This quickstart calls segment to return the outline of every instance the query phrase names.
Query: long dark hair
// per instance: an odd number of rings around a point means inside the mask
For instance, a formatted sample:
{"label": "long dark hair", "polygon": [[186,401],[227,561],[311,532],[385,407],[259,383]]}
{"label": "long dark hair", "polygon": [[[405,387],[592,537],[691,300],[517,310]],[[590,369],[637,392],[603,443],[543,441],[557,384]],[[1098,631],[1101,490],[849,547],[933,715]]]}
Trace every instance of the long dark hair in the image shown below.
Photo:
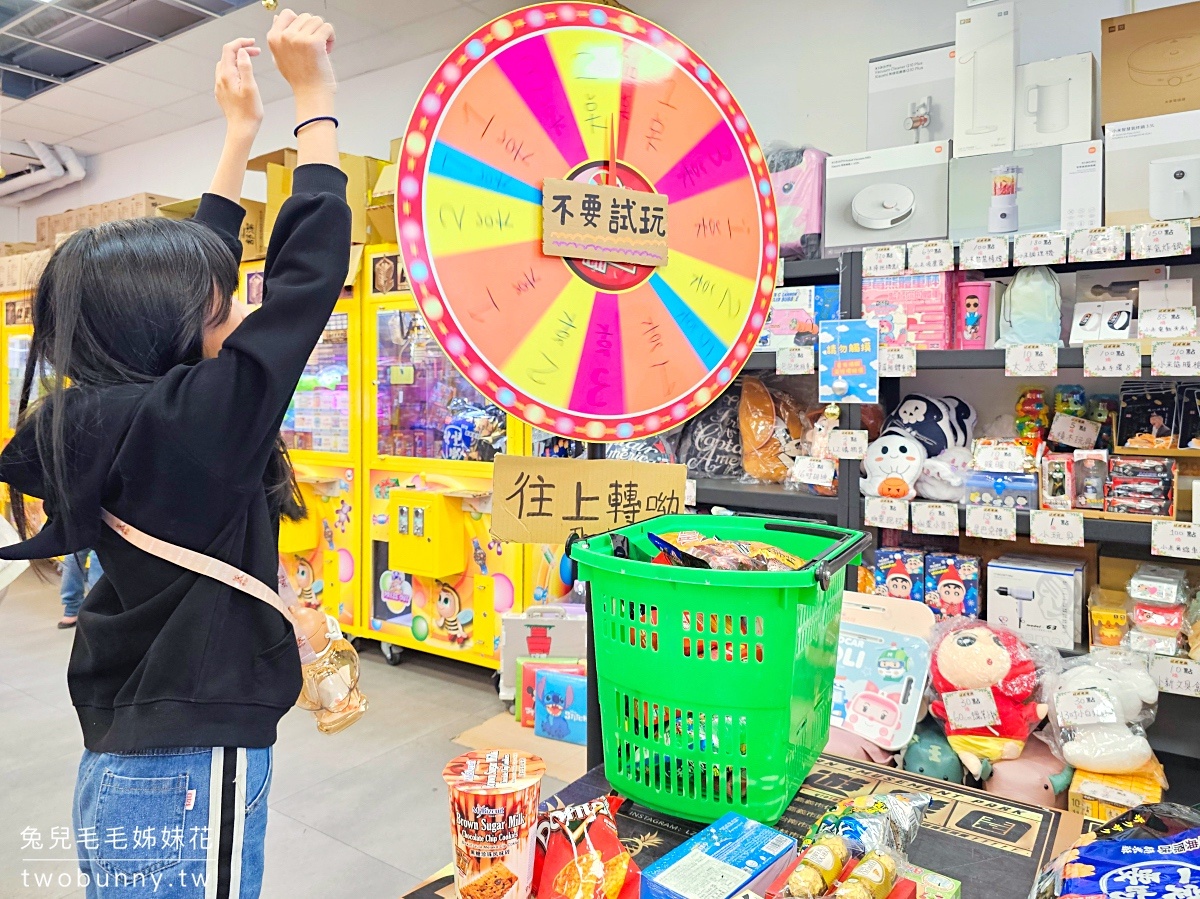
{"label": "long dark hair", "polygon": [[[223,323],[229,315],[239,272],[235,256],[215,233],[196,222],[143,218],[104,224],[72,235],[52,255],[38,281],[32,304],[33,336],[20,394],[18,429],[33,428],[51,511],[68,522],[73,514],[65,488],[71,477],[69,429],[76,437],[87,433],[94,423],[67,420],[63,394],[68,390],[87,390],[153,382],[178,365],[201,362],[205,328]],[[304,516],[303,502],[282,440],[268,462],[264,478],[272,513],[296,519]],[[30,536],[23,495],[9,487],[13,518],[23,539]],[[41,385],[42,398],[30,405],[35,380]]]}

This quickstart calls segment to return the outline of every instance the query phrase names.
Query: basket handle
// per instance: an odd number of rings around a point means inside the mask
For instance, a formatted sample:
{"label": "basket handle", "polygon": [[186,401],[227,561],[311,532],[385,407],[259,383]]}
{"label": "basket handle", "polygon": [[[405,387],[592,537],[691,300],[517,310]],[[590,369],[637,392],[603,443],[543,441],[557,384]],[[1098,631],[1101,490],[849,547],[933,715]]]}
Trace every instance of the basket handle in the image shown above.
{"label": "basket handle", "polygon": [[[871,547],[872,541],[871,535],[864,533],[845,534],[831,546],[808,562],[801,570],[805,570],[816,566],[815,577],[823,591],[828,589],[833,574],[843,568],[854,558]],[[819,526],[792,525],[773,521],[764,522],[764,528],[769,531],[781,531],[818,536],[828,536],[831,529]]]}

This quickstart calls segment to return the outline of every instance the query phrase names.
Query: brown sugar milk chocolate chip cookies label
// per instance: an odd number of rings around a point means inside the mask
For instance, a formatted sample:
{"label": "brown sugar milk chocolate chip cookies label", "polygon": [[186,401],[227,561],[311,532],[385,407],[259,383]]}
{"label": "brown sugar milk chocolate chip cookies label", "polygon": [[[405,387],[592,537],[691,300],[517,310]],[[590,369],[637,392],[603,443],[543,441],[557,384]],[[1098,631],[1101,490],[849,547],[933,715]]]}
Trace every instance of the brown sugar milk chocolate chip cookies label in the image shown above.
{"label": "brown sugar milk chocolate chip cookies label", "polygon": [[459,899],[528,899],[532,889],[535,834],[541,782],[546,767],[539,757],[513,750],[485,750],[470,752],[451,761],[442,772],[449,788],[456,893]]}

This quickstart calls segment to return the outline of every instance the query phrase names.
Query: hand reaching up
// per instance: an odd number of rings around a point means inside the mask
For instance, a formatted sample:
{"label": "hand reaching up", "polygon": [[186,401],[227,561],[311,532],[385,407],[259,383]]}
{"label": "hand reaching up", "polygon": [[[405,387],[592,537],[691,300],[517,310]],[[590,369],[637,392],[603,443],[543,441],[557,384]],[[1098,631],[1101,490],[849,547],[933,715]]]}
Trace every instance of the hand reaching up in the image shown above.
{"label": "hand reaching up", "polygon": [[276,15],[268,36],[268,43],[278,70],[291,87],[297,99],[331,95],[336,89],[336,81],[329,56],[334,44],[334,27],[320,17],[305,13],[298,15],[288,8]]}
{"label": "hand reaching up", "polygon": [[224,45],[215,72],[215,96],[224,114],[230,129],[254,135],[263,120],[263,107],[259,91],[253,74],[252,59],[262,53],[253,38],[239,38]]}

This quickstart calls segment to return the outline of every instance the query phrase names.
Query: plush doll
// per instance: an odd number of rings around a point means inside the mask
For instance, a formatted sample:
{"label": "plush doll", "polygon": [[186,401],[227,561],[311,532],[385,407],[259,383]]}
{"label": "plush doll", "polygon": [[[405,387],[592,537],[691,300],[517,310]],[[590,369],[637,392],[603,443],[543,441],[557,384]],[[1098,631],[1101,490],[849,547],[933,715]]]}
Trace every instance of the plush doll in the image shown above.
{"label": "plush doll", "polygon": [[868,446],[863,464],[866,476],[861,485],[863,495],[909,500],[917,496],[914,486],[921,474],[927,458],[924,446],[910,435],[886,433]]}
{"label": "plush doll", "polygon": [[1157,701],[1158,689],[1151,675],[1143,668],[1131,666],[1080,664],[1061,672],[1055,679],[1050,693],[1056,726],[1061,722],[1061,713],[1058,707],[1059,698],[1076,691],[1099,691],[1115,702],[1115,712],[1120,721],[1056,727],[1054,732],[1061,743],[1061,756],[1066,763],[1088,771],[1107,774],[1119,774],[1134,771],[1146,763],[1153,754],[1142,726],[1153,720],[1152,708]]}
{"label": "plush doll", "polygon": [[937,397],[921,394],[910,394],[905,396],[892,414],[887,417],[884,426],[884,433],[903,433],[911,435],[922,443],[929,457],[936,457],[951,447],[970,447],[977,418],[975,410],[966,402],[955,397]]}
{"label": "plush doll", "polygon": [[966,475],[970,467],[971,459],[971,450],[965,447],[951,447],[935,457],[927,460],[915,485],[916,492],[919,497],[937,501],[959,503],[966,496]]}
{"label": "plush doll", "polygon": [[1008,799],[1049,808],[1065,809],[1067,805],[1067,791],[1074,774],[1074,769],[1057,758],[1043,741],[1035,739],[1028,741],[1020,757],[1016,759],[996,761],[992,767],[991,776],[984,781],[985,792]]}
{"label": "plush doll", "polygon": [[782,483],[790,471],[794,457],[802,455],[800,443],[804,433],[801,409],[790,395],[770,391],[760,379],[745,378],[742,385],[742,394],[739,406],[739,426],[742,443],[743,467],[749,477],[769,483]]}
{"label": "plush doll", "polygon": [[[972,775],[979,779],[984,772],[984,761],[1018,758],[1029,735],[1046,713],[1046,706],[1031,701],[1039,683],[1037,666],[1026,644],[1013,632],[975,619],[955,618],[946,620],[936,632],[931,668],[932,686],[938,697],[930,706],[933,715],[944,725],[948,741]],[[958,729],[950,722],[944,699],[946,693],[975,690],[989,690],[996,707],[997,725]]]}
{"label": "plush doll", "polygon": [[815,259],[820,257],[825,171],[825,160],[828,154],[810,147],[799,148],[784,144],[773,144],[767,148],[766,160],[775,196],[779,236],[779,254],[781,258]]}
{"label": "plush doll", "polygon": [[829,729],[829,736],[825,751],[844,758],[865,761],[889,767],[896,767],[896,755],[880,747],[867,738],[847,729],[832,724]]}
{"label": "plush doll", "polygon": [[914,736],[901,755],[900,766],[903,770],[939,780],[960,784],[964,783],[964,770],[960,760],[937,723],[928,719],[918,724]]}

